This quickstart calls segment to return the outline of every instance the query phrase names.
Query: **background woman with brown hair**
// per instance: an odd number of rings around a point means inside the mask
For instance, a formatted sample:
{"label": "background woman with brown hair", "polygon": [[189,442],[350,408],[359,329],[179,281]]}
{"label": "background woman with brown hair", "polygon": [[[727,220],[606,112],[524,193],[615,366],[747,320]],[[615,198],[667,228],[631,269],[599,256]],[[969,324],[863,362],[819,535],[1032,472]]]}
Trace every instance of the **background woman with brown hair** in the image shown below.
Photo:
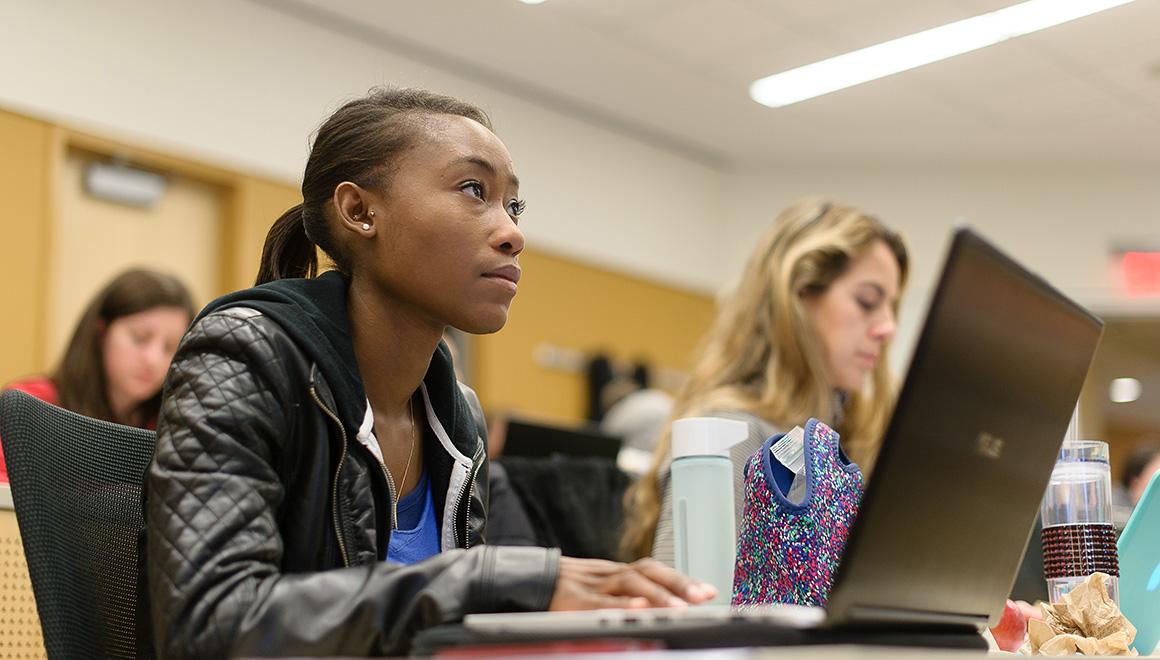
{"label": "background woman with brown hair", "polygon": [[844,451],[867,473],[872,468],[883,429],[893,403],[893,386],[886,355],[895,331],[899,297],[907,276],[908,256],[902,239],[878,220],[855,209],[823,200],[804,200],[785,209],[756,245],[738,283],[722,302],[712,328],[703,342],[690,377],[677,395],[673,413],[654,454],[652,467],[629,491],[626,497],[627,522],[621,548],[626,559],[651,556],[671,566],[674,560],[669,474],[672,419],[694,416],[723,416],[747,422],[750,438],[731,449],[738,522],[743,501],[743,466],[766,438],[816,416],[840,432]]}
{"label": "background woman with brown hair", "polygon": [[[180,339],[193,317],[191,297],[185,286],[174,276],[146,269],[132,269],[117,275],[90,302],[80,317],[60,363],[51,375],[26,379],[12,383],[8,387],[26,392],[47,402],[90,417],[143,428],[153,428],[156,424],[163,381]],[[8,481],[3,459],[0,454],[0,480]]]}

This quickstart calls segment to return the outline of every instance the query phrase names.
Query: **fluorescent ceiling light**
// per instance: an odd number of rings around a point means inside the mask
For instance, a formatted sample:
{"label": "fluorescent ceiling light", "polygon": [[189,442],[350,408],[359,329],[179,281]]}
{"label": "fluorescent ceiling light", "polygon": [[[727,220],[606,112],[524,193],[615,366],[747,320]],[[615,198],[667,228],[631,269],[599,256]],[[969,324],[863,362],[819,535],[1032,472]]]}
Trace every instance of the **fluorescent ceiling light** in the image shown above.
{"label": "fluorescent ceiling light", "polygon": [[547,0],[520,0],[523,4],[532,5],[536,5],[541,4]]}
{"label": "fluorescent ceiling light", "polygon": [[749,92],[752,99],[769,107],[780,107],[955,56],[1125,4],[1134,0],[1029,0],[1022,3],[906,36],[760,79],[750,85]]}
{"label": "fluorescent ceiling light", "polygon": [[1129,403],[1138,400],[1142,392],[1142,385],[1139,380],[1132,378],[1117,378],[1112,380],[1109,389],[1109,397],[1112,402],[1117,403]]}

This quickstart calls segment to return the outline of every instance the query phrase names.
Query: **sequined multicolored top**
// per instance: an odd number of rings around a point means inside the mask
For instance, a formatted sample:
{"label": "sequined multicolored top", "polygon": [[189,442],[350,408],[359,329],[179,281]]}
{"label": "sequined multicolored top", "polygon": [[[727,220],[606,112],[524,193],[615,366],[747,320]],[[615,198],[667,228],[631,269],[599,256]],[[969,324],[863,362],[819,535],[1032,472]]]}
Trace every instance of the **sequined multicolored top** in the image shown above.
{"label": "sequined multicolored top", "polygon": [[774,469],[786,471],[771,455],[771,447],[781,436],[770,437],[749,460],[745,468],[745,498],[739,535],[732,601],[734,605],[785,603],[804,605],[824,605],[832,584],[850,528],[854,521],[862,494],[863,479],[859,468],[848,460],[840,449],[838,432],[815,419],[810,419],[804,430],[804,450],[806,493],[800,505],[789,501],[774,475]]}

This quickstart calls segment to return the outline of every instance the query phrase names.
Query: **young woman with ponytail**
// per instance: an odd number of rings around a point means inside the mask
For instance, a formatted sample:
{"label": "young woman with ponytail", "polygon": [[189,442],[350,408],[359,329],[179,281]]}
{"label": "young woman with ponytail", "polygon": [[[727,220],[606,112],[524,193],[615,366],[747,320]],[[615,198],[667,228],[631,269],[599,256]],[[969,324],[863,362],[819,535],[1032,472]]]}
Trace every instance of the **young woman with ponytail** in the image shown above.
{"label": "young woman with ponytail", "polygon": [[[484,546],[488,496],[484,432],[474,421],[479,401],[456,381],[448,350],[439,340],[448,325],[473,333],[493,333],[503,326],[520,277],[518,257],[525,243],[517,222],[524,208],[510,156],[481,109],[455,99],[417,89],[384,89],[342,106],[319,128],[302,180],[303,201],[274,222],[264,248],[256,287],[220,298],[202,310],[179,347],[162,396],[156,453],[147,475],[147,571],[155,650],[162,657],[393,655],[405,653],[415,631],[480,612],[685,604],[710,599],[712,590],[652,561],[627,564],[560,557],[557,549]],[[333,262],[333,269],[319,274],[318,249]]]}

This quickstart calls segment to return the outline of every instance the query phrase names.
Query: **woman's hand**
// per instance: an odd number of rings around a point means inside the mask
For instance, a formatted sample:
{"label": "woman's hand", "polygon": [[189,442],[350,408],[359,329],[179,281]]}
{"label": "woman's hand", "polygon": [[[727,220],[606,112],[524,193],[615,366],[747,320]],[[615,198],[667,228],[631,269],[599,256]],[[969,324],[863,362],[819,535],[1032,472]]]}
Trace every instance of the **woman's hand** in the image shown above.
{"label": "woman's hand", "polygon": [[555,591],[549,606],[551,611],[614,608],[678,607],[705,602],[716,596],[714,587],[684,575],[652,559],[644,559],[628,564],[597,559],[584,559],[561,557]]}
{"label": "woman's hand", "polygon": [[1008,598],[1000,622],[996,627],[990,630],[1000,650],[1013,652],[1018,650],[1024,643],[1027,637],[1027,623],[1029,619],[1043,619],[1043,613],[1039,608],[1031,605],[1025,601],[1013,601]]}

